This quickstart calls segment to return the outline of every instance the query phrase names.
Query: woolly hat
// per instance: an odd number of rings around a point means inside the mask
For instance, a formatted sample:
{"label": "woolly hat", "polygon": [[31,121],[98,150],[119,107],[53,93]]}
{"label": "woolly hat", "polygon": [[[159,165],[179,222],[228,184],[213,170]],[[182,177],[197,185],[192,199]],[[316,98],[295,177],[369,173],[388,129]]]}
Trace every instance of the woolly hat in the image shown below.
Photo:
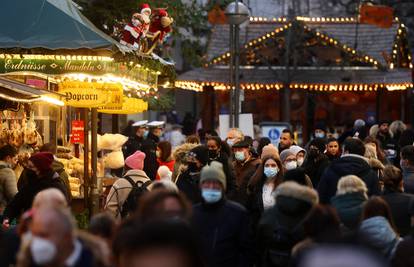
{"label": "woolly hat", "polygon": [[200,145],[190,150],[189,154],[190,158],[191,156],[198,160],[203,166],[207,165],[209,158],[208,152],[208,148],[207,147],[203,145]]}
{"label": "woolly hat", "polygon": [[42,174],[46,173],[51,170],[52,170],[51,166],[54,160],[54,157],[52,153],[48,152],[40,152],[33,154],[29,159],[33,164],[40,172]]}
{"label": "woolly hat", "polygon": [[365,126],[366,125],[365,121],[361,119],[356,119],[358,120],[355,120],[354,124],[354,128],[360,128]]}
{"label": "woolly hat", "polygon": [[133,154],[128,157],[127,158],[125,161],[125,165],[132,169],[139,170],[143,170],[144,164],[144,160],[146,156],[145,153],[142,152],[138,150]]}
{"label": "woolly hat", "polygon": [[223,186],[224,190],[226,190],[226,176],[223,170],[223,166],[220,162],[214,161],[212,161],[211,164],[206,166],[202,168],[200,176],[200,185],[205,181],[210,180],[214,180],[220,182]]}
{"label": "woolly hat", "polygon": [[318,147],[317,148],[321,153],[325,153],[324,152],[326,148],[326,140],[322,138],[316,138],[312,140],[311,140],[309,144],[309,147],[312,146]]}
{"label": "woolly hat", "polygon": [[275,158],[279,158],[279,152],[277,148],[272,144],[267,144],[269,145],[264,146],[262,150],[261,159],[263,159],[267,157],[271,156]]}
{"label": "woolly hat", "polygon": [[171,180],[172,174],[172,173],[168,167],[166,166],[160,166],[158,169],[157,173],[159,176],[161,180],[167,179],[165,180]]}
{"label": "woolly hat", "polygon": [[281,162],[283,163],[288,157],[293,155],[294,157],[295,155],[291,149],[286,149],[282,151],[280,155]]}

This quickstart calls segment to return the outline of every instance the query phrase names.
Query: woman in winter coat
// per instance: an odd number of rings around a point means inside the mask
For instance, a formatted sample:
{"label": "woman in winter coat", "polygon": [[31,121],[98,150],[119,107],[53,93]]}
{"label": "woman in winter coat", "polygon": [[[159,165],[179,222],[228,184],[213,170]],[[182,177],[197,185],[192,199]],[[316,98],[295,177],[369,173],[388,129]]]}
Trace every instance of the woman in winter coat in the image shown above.
{"label": "woman in winter coat", "polygon": [[401,240],[395,227],[389,205],[380,197],[372,197],[364,206],[362,221],[359,228],[359,234],[362,239],[362,242],[374,249],[388,259],[392,258],[398,245]]}
{"label": "woman in winter coat", "polygon": [[401,236],[406,236],[411,232],[412,228],[412,222],[414,222],[414,195],[410,194],[404,193],[402,173],[398,168],[392,165],[388,165],[384,171],[384,192],[382,197],[388,204],[390,206],[392,215],[397,229]]}
{"label": "woman in winter coat", "polygon": [[284,170],[281,162],[278,157],[268,156],[262,159],[263,162],[254,175],[250,180],[247,187],[249,198],[248,210],[250,211],[252,222],[254,229],[258,222],[264,211],[274,206],[275,204],[275,197],[274,195],[277,188],[283,181]]}
{"label": "woman in winter coat", "polygon": [[331,199],[331,204],[336,210],[338,214],[341,224],[342,228],[346,231],[353,231],[357,230],[360,223],[361,218],[364,204],[365,204],[368,198],[367,193],[368,190],[364,182],[358,177],[354,175],[349,175],[341,178],[338,183],[336,196]]}
{"label": "woman in winter coat", "polygon": [[263,266],[282,267],[289,266],[291,258],[291,250],[296,244],[305,238],[303,227],[303,221],[311,210],[314,205],[318,203],[318,195],[315,190],[305,186],[300,185],[295,182],[288,181],[281,184],[277,188],[275,196],[276,200],[276,205],[271,208],[266,210],[258,225],[257,238],[258,245],[257,247],[260,254],[260,261],[257,266]]}
{"label": "woman in winter coat", "polygon": [[173,173],[172,177],[172,181],[176,181],[177,176],[179,175],[186,170],[188,165],[187,162],[187,155],[189,151],[197,146],[198,146],[198,144],[186,143],[177,147],[176,147],[173,153],[173,157],[175,161]]}
{"label": "woman in winter coat", "polygon": [[[172,157],[172,147],[170,142],[166,141],[162,141],[158,143],[156,152],[158,165],[159,167],[163,166],[167,166],[170,171],[173,172],[174,170],[175,161]],[[160,178],[157,173],[157,181]]]}
{"label": "woman in winter coat", "polygon": [[369,136],[364,139],[364,144],[373,146],[375,149],[375,154],[377,159],[384,165],[389,164],[389,162],[386,157],[385,154],[386,153],[382,150],[380,142],[374,137],[376,136]]}

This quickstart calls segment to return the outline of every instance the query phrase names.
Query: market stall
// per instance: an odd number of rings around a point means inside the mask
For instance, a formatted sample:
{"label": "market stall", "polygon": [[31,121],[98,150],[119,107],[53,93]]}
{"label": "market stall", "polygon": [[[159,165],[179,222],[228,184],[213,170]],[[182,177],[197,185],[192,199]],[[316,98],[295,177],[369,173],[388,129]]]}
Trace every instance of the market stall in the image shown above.
{"label": "market stall", "polygon": [[[49,93],[49,95],[40,95],[39,98],[62,106],[57,110],[34,110],[34,117],[53,116],[53,124],[47,125],[41,139],[60,144],[56,157],[63,162],[68,173],[72,194],[75,198],[82,199],[92,213],[97,212],[99,205],[100,183],[98,178],[105,177],[105,167],[112,168],[123,164],[123,155],[119,161],[108,160],[109,156],[120,155],[120,144],[105,147],[97,133],[98,113],[121,114],[131,114],[143,112],[149,108],[146,100],[158,87],[158,78],[166,68],[173,69],[171,65],[149,51],[138,51],[128,44],[122,45],[99,30],[81,14],[71,1],[48,0],[20,1],[7,0],[3,2],[0,12],[0,24],[3,25],[0,31],[0,76],[8,80],[17,81],[36,91]],[[46,140],[46,132],[51,133]]]}

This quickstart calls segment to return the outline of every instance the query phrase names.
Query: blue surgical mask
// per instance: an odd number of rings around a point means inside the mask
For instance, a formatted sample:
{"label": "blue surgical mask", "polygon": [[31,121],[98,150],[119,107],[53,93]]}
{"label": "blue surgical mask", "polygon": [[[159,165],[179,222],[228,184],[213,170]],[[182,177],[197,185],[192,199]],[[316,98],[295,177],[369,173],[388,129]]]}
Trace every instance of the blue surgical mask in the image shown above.
{"label": "blue surgical mask", "polygon": [[145,139],[148,137],[149,133],[149,131],[147,130],[145,130],[143,136]]}
{"label": "blue surgical mask", "polygon": [[245,156],[243,151],[237,151],[239,152],[235,152],[235,156],[236,160],[241,161],[239,162],[244,162],[245,160]]}
{"label": "blue surgical mask", "polygon": [[318,138],[325,138],[325,134],[321,132],[317,132],[319,133],[315,133],[315,137]]}
{"label": "blue surgical mask", "polygon": [[222,199],[222,192],[221,190],[213,189],[202,189],[202,197],[205,201],[207,203],[216,203]]}
{"label": "blue surgical mask", "polygon": [[226,141],[229,146],[232,147],[234,144],[234,139],[227,139],[227,141]]}
{"label": "blue surgical mask", "polygon": [[278,171],[279,171],[277,167],[265,167],[264,169],[264,173],[267,178],[271,178],[275,177],[278,173]]}

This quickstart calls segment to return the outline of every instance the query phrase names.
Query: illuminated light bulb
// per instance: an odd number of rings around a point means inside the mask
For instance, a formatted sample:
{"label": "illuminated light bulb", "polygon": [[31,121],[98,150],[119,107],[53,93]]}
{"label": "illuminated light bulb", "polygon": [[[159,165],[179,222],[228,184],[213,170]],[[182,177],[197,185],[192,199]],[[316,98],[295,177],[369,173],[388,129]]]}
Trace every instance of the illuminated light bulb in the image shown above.
{"label": "illuminated light bulb", "polygon": [[394,63],[391,63],[390,65],[390,69],[394,69]]}

